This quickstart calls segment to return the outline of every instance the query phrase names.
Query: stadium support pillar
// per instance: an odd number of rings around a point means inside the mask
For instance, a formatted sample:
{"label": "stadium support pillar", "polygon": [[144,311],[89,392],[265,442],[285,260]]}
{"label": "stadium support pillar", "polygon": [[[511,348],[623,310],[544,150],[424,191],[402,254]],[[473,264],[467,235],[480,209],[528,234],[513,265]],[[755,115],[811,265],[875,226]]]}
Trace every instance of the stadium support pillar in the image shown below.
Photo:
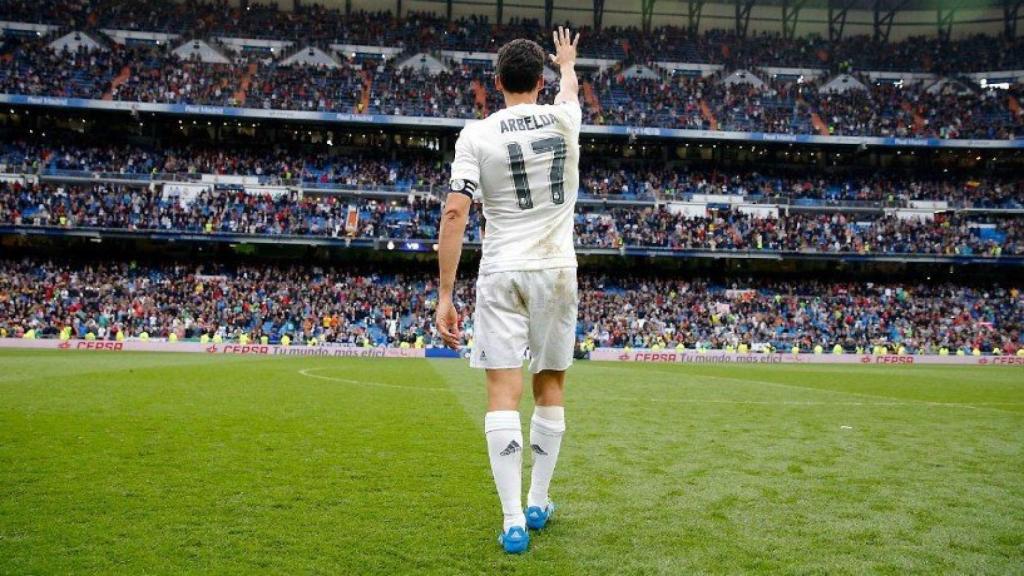
{"label": "stadium support pillar", "polygon": [[735,0],[735,31],[738,37],[744,38],[747,36],[750,14],[752,8],[756,0]]}
{"label": "stadium support pillar", "polygon": [[699,30],[700,22],[702,15],[702,10],[707,0],[688,0],[688,29],[691,34],[696,34]]}
{"label": "stadium support pillar", "polygon": [[496,21],[498,25],[503,25],[503,7],[504,5],[503,0],[497,0],[496,5]]}
{"label": "stadium support pillar", "polygon": [[937,9],[937,34],[941,42],[949,42],[953,23],[958,8],[955,4],[944,9],[939,2]]}
{"label": "stadium support pillar", "polygon": [[604,0],[593,0],[593,25],[595,30],[600,30],[602,26],[604,7],[605,3]]}
{"label": "stadium support pillar", "polygon": [[642,29],[644,33],[648,33],[651,31],[654,7],[656,0],[641,0],[642,2],[641,8],[642,12]]}
{"label": "stadium support pillar", "polygon": [[396,0],[396,17],[401,17],[402,15],[402,0]]}
{"label": "stadium support pillar", "polygon": [[454,0],[446,0],[446,17],[448,21],[452,21],[452,1]]}
{"label": "stadium support pillar", "polygon": [[1007,39],[1015,39],[1016,37],[1018,14],[1023,0],[1003,0],[1004,24],[1004,33]]}
{"label": "stadium support pillar", "polygon": [[883,8],[884,0],[874,0],[873,17],[874,41],[880,41],[887,42],[890,34],[894,18],[897,13],[907,6],[910,0],[899,0],[895,5],[890,8]]}
{"label": "stadium support pillar", "polygon": [[351,15],[352,5],[352,1],[350,0],[346,0],[345,5],[345,12],[346,16],[350,16]]}
{"label": "stadium support pillar", "polygon": [[829,38],[830,42],[835,42],[841,40],[844,32],[848,12],[856,0],[829,0],[828,7],[829,31]]}
{"label": "stadium support pillar", "polygon": [[783,0],[782,5],[782,33],[784,38],[790,39],[795,36],[795,30],[798,23],[799,13],[808,0]]}
{"label": "stadium support pillar", "polygon": [[550,30],[552,26],[553,20],[553,16],[554,0],[545,0],[544,5],[544,14],[545,28]]}

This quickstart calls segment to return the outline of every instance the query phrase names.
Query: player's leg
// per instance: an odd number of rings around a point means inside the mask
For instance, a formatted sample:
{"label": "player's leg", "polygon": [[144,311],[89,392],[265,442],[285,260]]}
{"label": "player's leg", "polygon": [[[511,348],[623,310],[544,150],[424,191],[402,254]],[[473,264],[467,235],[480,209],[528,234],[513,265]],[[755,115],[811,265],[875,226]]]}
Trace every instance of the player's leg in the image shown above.
{"label": "player's leg", "polygon": [[527,345],[528,325],[522,297],[515,288],[510,273],[499,273],[482,276],[477,281],[477,303],[474,321],[474,336],[476,344],[472,352],[471,366],[486,369],[488,400],[488,411],[485,417],[485,432],[490,463],[503,514],[503,528],[499,540],[507,552],[520,552],[526,549],[529,538],[525,531],[525,519],[522,506],[522,456],[524,443],[518,407],[523,387],[521,368],[523,354]]}
{"label": "player's leg", "polygon": [[491,467],[496,487],[501,503],[503,515],[503,531],[507,532],[512,526],[526,527],[521,500],[522,482],[522,456],[524,443],[518,407],[523,388],[521,368],[487,370],[488,411],[485,417],[485,430]]}
{"label": "player's leg", "polygon": [[557,461],[565,428],[564,405],[565,370],[572,364],[578,303],[575,269],[560,269],[525,273],[530,276],[531,294],[530,325],[530,347],[532,355],[530,366],[533,377],[535,408],[531,421],[530,440],[533,463],[526,513],[528,526],[537,529],[544,527],[554,509],[548,494],[550,484]]}
{"label": "player's leg", "polygon": [[548,492],[560,450],[562,438],[565,431],[564,406],[564,393],[565,371],[543,370],[533,375],[533,390],[535,401],[535,407],[530,426],[530,444],[533,461],[530,486],[527,499],[526,521],[530,528],[539,529],[544,527],[554,507],[550,500]]}

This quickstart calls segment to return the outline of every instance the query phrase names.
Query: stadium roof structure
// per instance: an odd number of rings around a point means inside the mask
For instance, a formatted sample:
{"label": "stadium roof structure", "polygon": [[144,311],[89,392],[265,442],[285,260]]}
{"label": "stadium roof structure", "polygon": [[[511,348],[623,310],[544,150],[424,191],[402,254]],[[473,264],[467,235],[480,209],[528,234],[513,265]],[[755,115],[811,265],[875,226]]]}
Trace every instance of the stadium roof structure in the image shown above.
{"label": "stadium roof structure", "polygon": [[[803,9],[825,10],[828,14],[828,36],[831,41],[842,37],[849,11],[869,12],[872,16],[873,37],[877,40],[887,40],[898,13],[905,11],[935,12],[936,33],[941,37],[948,38],[953,25],[959,22],[956,15],[964,10],[1001,10],[1004,36],[1015,38],[1022,0],[639,0],[642,29],[650,30],[656,9],[667,5],[686,15],[687,26],[692,30],[698,30],[705,5],[726,5],[735,10],[734,27],[738,35],[746,36],[753,8],[757,6],[778,7],[782,35],[788,37],[794,36]],[[536,4],[524,3],[520,0],[508,6],[539,9],[543,8],[545,25],[551,26],[555,9],[564,7],[556,0],[536,0]],[[496,7],[498,23],[502,21],[504,0],[489,2],[458,0],[436,0],[440,4],[445,4],[450,18],[454,4],[488,5]],[[606,7],[622,12],[621,5],[600,0],[592,0],[593,20],[595,27],[601,28]],[[402,0],[397,0],[398,12],[401,12]],[[574,3],[573,9],[578,9],[579,4]],[[968,20],[975,24],[979,20]]]}
{"label": "stadium roof structure", "polygon": [[[737,29],[739,31],[741,13],[745,8],[748,19],[750,8],[755,5],[780,6],[783,36],[792,36],[801,11],[805,8],[818,8],[828,11],[829,37],[833,40],[841,37],[847,14],[851,10],[870,11],[873,16],[874,38],[887,39],[896,14],[902,11],[935,11],[938,35],[948,38],[959,11],[992,8],[1002,8],[1007,32],[1012,24],[1013,33],[1007,35],[1014,38],[1021,0],[734,0],[734,2],[722,2],[736,5]],[[707,0],[688,0],[688,6],[703,4]]]}

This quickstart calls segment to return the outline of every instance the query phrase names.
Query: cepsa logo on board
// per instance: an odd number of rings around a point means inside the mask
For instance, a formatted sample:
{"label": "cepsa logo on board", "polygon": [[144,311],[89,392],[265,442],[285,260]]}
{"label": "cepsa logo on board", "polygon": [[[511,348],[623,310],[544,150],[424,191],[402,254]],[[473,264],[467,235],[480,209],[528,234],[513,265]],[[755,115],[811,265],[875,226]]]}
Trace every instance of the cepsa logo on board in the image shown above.
{"label": "cepsa logo on board", "polygon": [[903,365],[914,364],[914,357],[907,355],[887,355],[881,356],[874,357],[874,363],[879,364],[899,364]]}
{"label": "cepsa logo on board", "polygon": [[262,345],[224,345],[220,353],[227,354],[245,354],[266,355],[270,354],[270,347]]}
{"label": "cepsa logo on board", "polygon": [[80,350],[114,351],[120,351],[125,347],[123,342],[91,341],[82,341],[75,344],[75,349]]}
{"label": "cepsa logo on board", "polygon": [[674,352],[636,352],[631,354],[627,353],[622,354],[619,359],[624,361],[645,362],[679,362],[679,355]]}
{"label": "cepsa logo on board", "polygon": [[978,363],[981,365],[1009,365],[1024,366],[1024,356],[994,356],[989,358],[980,358]]}

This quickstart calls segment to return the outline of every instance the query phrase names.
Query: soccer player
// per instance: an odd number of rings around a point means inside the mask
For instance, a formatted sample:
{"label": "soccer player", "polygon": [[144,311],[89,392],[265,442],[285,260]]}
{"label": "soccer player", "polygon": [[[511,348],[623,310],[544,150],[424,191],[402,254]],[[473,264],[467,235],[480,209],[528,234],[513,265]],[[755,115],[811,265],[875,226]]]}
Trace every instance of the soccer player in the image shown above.
{"label": "soccer player", "polygon": [[[543,529],[555,508],[547,494],[565,428],[563,402],[565,371],[572,364],[578,303],[573,226],[579,179],[579,136],[582,120],[575,64],[579,37],[560,27],[554,34],[555,53],[549,58],[561,70],[560,89],[552,106],[536,103],[544,84],[545,51],[536,43],[518,38],[499,49],[495,85],[503,94],[507,107],[465,127],[456,142],[450,186],[443,212],[439,243],[440,284],[436,318],[437,329],[447,346],[458,348],[462,335],[452,297],[468,216],[473,200],[481,200],[486,226],[478,279],[471,366],[485,369],[488,398],[485,431],[491,467],[505,519],[498,541],[509,554],[526,551],[530,538],[525,528]],[[534,458],[525,514],[521,500],[523,438],[518,407],[523,388],[522,363],[527,348],[536,408],[531,420],[529,446]]]}

